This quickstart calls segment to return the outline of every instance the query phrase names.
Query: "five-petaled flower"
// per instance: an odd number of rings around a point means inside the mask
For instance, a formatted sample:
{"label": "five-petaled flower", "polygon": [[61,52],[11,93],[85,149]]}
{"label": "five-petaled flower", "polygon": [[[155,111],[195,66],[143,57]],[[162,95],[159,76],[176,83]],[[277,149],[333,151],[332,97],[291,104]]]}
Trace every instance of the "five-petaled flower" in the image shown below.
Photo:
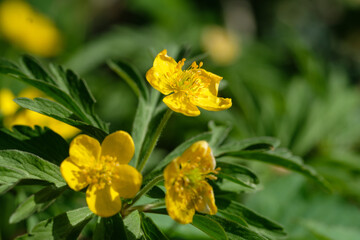
{"label": "five-petaled flower", "polygon": [[60,167],[61,172],[69,187],[76,191],[78,191],[89,185],[86,194],[86,199],[89,209],[96,214],[103,217],[108,217],[120,212],[122,204],[120,198],[133,198],[139,190],[142,182],[142,175],[134,168],[128,164],[134,153],[134,144],[132,138],[127,132],[122,131],[118,131],[107,136],[101,144],[95,139],[86,135],[79,135],[70,143],[69,157],[64,160]]}
{"label": "five-petaled flower", "polygon": [[191,223],[196,210],[199,212],[213,215],[217,213],[217,208],[215,204],[213,189],[205,179],[215,179],[219,169],[215,169],[216,163],[212,153],[211,149],[206,141],[198,141],[189,147],[181,156],[176,158],[166,167],[164,171],[165,187],[167,191],[165,199],[167,211],[170,217],[180,223],[184,224]]}
{"label": "five-petaled flower", "polygon": [[185,60],[183,59],[177,63],[174,59],[168,56],[165,49],[156,56],[153,66],[146,74],[146,77],[149,83],[157,90],[167,96],[163,99],[164,103],[172,110],[188,116],[198,116],[200,112],[197,106],[210,111],[218,111],[227,109],[231,107],[232,103],[231,98],[223,98],[217,97],[219,84],[222,78],[201,68],[202,66],[202,62],[198,65],[194,61],[188,70],[182,70]]}

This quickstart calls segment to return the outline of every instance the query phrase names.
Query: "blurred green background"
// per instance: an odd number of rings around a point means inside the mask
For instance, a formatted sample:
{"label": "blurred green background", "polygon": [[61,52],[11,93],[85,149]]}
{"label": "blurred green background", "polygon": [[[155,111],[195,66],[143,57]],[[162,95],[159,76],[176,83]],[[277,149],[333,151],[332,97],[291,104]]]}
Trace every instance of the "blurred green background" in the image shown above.
{"label": "blurred green background", "polygon": [[[111,130],[122,129],[130,132],[138,100],[125,83],[105,64],[109,59],[126,61],[137,67],[143,76],[151,66],[155,55],[165,48],[174,59],[184,55],[189,60],[203,60],[205,69],[224,77],[220,87],[220,96],[233,98],[233,108],[222,112],[203,112],[199,118],[190,118],[175,113],[161,138],[154,156],[159,158],[186,139],[208,129],[208,120],[233,125],[232,138],[239,139],[256,136],[273,136],[281,140],[282,145],[301,157],[323,175],[333,185],[334,193],[325,193],[314,183],[296,174],[278,168],[250,163],[262,182],[263,189],[250,194],[240,194],[244,203],[258,212],[284,225],[290,239],[359,240],[360,236],[360,96],[359,88],[360,72],[360,0],[285,0],[263,1],[237,0],[152,0],[94,0],[62,1],[34,0],[30,1],[0,1],[0,56],[7,59],[18,60],[22,53],[36,55],[41,61],[61,64],[73,70],[87,81],[97,100],[97,111],[102,118],[111,123]],[[20,187],[5,195],[0,197],[0,204],[3,210],[0,220],[0,239],[11,239],[23,233],[47,213],[42,213],[16,225],[8,225],[8,219],[15,208],[33,189]],[[202,234],[193,229],[169,223],[168,219],[159,217],[164,231],[174,239],[193,238],[204,238]],[[59,213],[85,204],[71,195],[48,209],[47,214]],[[0,88],[10,89],[16,96],[27,86],[7,77],[0,76]],[[30,14],[40,26],[29,31],[27,25],[17,20],[16,14]],[[84,231],[82,238],[87,240],[92,235],[90,227]],[[9,2],[19,4],[9,8]]]}

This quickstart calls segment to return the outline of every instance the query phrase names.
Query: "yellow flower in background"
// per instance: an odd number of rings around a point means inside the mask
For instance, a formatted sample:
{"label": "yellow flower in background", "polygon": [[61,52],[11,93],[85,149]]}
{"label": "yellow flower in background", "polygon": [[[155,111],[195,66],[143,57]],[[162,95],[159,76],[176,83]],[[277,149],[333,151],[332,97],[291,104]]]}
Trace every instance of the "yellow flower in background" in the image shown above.
{"label": "yellow flower in background", "polygon": [[179,223],[186,224],[191,223],[196,210],[199,212],[212,215],[216,214],[217,210],[213,190],[211,186],[207,183],[206,179],[215,179],[219,169],[215,169],[216,163],[209,146],[206,141],[198,141],[192,145],[179,157],[175,159],[166,167],[164,171],[165,187],[167,191],[165,199],[166,201],[166,206],[169,216]]}
{"label": "yellow flower in background", "polygon": [[240,51],[239,46],[240,48],[240,42],[236,35],[220,26],[209,26],[204,29],[202,36],[202,44],[206,52],[208,52],[211,58],[216,64],[221,65],[227,65],[232,63],[238,56]]}
{"label": "yellow flower in background", "polygon": [[56,55],[61,48],[61,37],[59,32],[51,20],[45,16],[35,11],[27,2],[20,0],[6,0],[0,4],[0,31],[3,36],[16,45],[31,53],[46,57]]}
{"label": "yellow flower in background", "polygon": [[80,135],[73,139],[70,145],[69,153],[69,157],[63,161],[60,167],[61,172],[69,187],[76,191],[78,191],[88,186],[86,193],[86,199],[89,209],[97,215],[104,217],[109,217],[119,212],[122,206],[121,197],[126,198],[133,198],[139,190],[142,182],[142,175],[133,167],[128,164],[133,156],[134,152],[134,144],[132,138],[127,132],[122,131],[118,131],[107,136],[101,144],[95,139],[86,135]]}
{"label": "yellow flower in background", "polygon": [[182,70],[185,60],[183,59],[177,63],[174,59],[168,56],[165,49],[156,56],[153,66],[146,74],[147,81],[157,90],[167,96],[162,101],[172,110],[183,114],[187,116],[197,116],[201,114],[197,106],[210,111],[218,111],[227,109],[231,107],[232,103],[230,98],[223,98],[217,97],[219,84],[222,78],[201,68],[202,66],[202,62],[198,65],[194,61],[188,70]]}
{"label": "yellow flower in background", "polygon": [[0,89],[0,115],[4,116],[5,117],[13,115],[17,110],[18,108],[18,106],[13,100],[15,97],[13,93],[8,89],[2,88],[4,89]]}
{"label": "yellow flower in background", "polygon": [[[47,127],[51,129],[60,135],[65,138],[69,138],[80,132],[79,129],[69,125],[47,116],[41,114],[36,112],[25,109],[21,109],[13,100],[15,97],[13,93],[8,89],[0,89],[0,111],[4,117],[4,127],[10,128],[15,125],[25,125],[33,127],[36,125],[43,127]],[[32,99],[36,97],[46,97],[42,92],[34,88],[28,88],[19,93],[18,97],[24,97]]]}

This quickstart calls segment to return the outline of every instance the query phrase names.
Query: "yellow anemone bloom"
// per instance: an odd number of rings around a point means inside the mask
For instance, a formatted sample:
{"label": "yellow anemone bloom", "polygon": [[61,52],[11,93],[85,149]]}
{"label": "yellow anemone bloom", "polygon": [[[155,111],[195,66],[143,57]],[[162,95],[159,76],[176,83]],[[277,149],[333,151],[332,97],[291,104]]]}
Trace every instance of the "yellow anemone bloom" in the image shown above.
{"label": "yellow anemone bloom", "polygon": [[205,179],[215,179],[219,169],[215,169],[216,163],[211,150],[207,142],[205,141],[198,141],[189,147],[181,156],[176,158],[166,167],[164,171],[165,187],[167,191],[165,199],[166,201],[166,206],[169,216],[179,223],[186,224],[191,223],[196,210],[199,212],[212,215],[216,214],[217,210],[214,197],[213,189]]}
{"label": "yellow anemone bloom", "polygon": [[61,172],[69,187],[76,191],[78,191],[88,186],[86,193],[86,199],[89,209],[97,215],[104,217],[109,217],[119,212],[122,206],[121,197],[126,198],[133,198],[139,190],[142,182],[142,175],[133,167],[128,164],[134,153],[134,144],[132,138],[127,132],[121,131],[117,131],[107,136],[101,144],[95,139],[86,135],[80,135],[73,139],[70,145],[69,154],[70,156],[63,161],[60,167]]}
{"label": "yellow anemone bloom", "polygon": [[31,53],[46,57],[55,55],[61,50],[61,37],[60,33],[51,20],[45,16],[35,11],[26,1],[18,0],[5,0],[0,5],[0,30],[3,36],[18,46]]}
{"label": "yellow anemone bloom", "polygon": [[219,84],[222,78],[201,68],[202,66],[202,62],[198,65],[194,61],[188,70],[182,70],[185,60],[183,59],[177,63],[175,60],[167,55],[167,50],[163,50],[156,57],[154,61],[153,66],[146,74],[147,81],[157,90],[167,96],[163,100],[166,105],[172,110],[183,114],[187,116],[198,116],[200,112],[197,106],[210,111],[218,111],[227,109],[231,107],[232,103],[230,98],[223,98],[217,97]]}
{"label": "yellow anemone bloom", "polygon": [[15,97],[13,93],[9,89],[3,88],[4,89],[0,89],[0,114],[4,116],[5,117],[13,115],[17,110],[18,108],[18,106],[13,100]]}

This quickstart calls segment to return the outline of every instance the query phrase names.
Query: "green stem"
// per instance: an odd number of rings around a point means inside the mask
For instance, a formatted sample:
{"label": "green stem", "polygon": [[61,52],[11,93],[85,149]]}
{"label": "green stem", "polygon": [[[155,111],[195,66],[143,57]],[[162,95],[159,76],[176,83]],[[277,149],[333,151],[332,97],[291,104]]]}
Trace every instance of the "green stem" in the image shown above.
{"label": "green stem", "polygon": [[171,109],[168,109],[164,115],[157,128],[151,140],[150,145],[145,154],[140,164],[140,166],[138,166],[138,169],[141,173],[152,152],[155,147],[158,140],[162,131],[166,125],[173,112]]}
{"label": "green stem", "polygon": [[134,204],[145,194],[159,182],[163,180],[164,179],[163,175],[158,175],[153,179],[144,187],[143,187],[133,199],[131,203],[126,206],[126,208],[128,208],[132,206]]}

